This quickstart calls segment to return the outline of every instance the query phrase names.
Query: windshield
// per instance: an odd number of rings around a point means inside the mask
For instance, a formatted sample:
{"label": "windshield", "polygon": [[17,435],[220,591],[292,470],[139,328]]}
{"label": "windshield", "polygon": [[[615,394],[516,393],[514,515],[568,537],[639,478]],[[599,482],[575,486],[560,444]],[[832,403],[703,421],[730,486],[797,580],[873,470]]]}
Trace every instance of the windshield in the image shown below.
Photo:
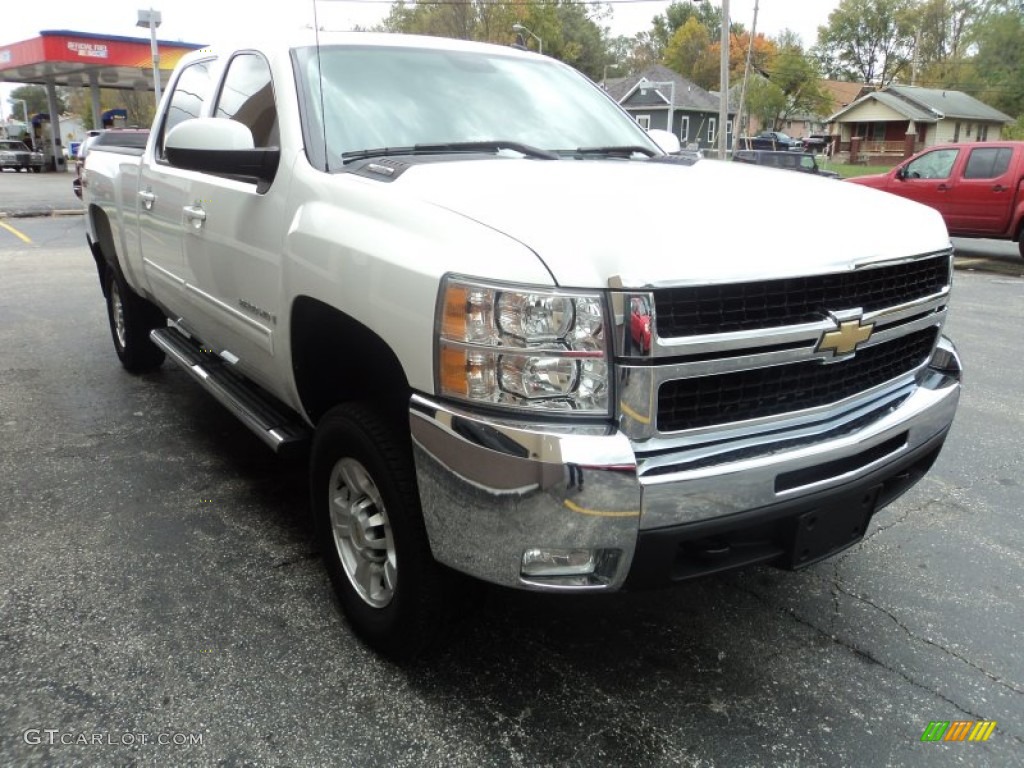
{"label": "windshield", "polygon": [[23,143],[19,141],[0,141],[0,150],[5,151],[29,151],[27,146]]}
{"label": "windshield", "polygon": [[323,116],[315,48],[297,50],[296,60],[304,87],[307,138],[314,144],[321,144],[326,133],[328,166],[332,171],[342,167],[342,155],[380,148],[476,142],[514,142],[531,149],[565,151],[591,147],[639,146],[661,154],[645,132],[583,75],[550,59],[515,56],[498,49],[492,53],[377,46],[322,47],[319,58],[323,71]]}

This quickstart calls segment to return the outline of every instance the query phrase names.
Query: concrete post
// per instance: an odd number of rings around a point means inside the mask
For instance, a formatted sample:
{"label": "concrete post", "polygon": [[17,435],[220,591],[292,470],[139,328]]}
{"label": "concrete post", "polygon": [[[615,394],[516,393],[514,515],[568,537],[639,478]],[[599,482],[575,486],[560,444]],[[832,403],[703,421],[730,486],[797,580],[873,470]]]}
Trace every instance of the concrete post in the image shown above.
{"label": "concrete post", "polygon": [[50,117],[50,131],[53,157],[51,169],[55,171],[65,171],[65,162],[63,156],[59,117],[59,111],[56,93],[56,87],[53,80],[49,80],[45,85],[48,99],[48,109]]}
{"label": "concrete post", "polygon": [[916,123],[912,122],[905,136],[903,152],[903,158],[906,159],[916,153],[917,134],[916,131]]}
{"label": "concrete post", "polygon": [[857,163],[859,159],[861,141],[861,138],[857,136],[852,136],[850,143],[850,154],[849,163],[852,165]]}
{"label": "concrete post", "polygon": [[97,72],[93,71],[89,73],[89,83],[91,98],[91,103],[93,124],[93,128],[97,130],[102,130],[102,113],[98,77]]}

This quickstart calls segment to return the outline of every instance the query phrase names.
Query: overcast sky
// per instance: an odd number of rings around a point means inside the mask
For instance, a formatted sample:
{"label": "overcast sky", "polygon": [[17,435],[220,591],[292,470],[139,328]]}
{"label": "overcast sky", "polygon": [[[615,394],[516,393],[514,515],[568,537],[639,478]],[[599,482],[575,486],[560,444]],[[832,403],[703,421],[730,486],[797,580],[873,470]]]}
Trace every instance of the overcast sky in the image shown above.
{"label": "overcast sky", "polygon": [[[233,40],[248,36],[261,37],[277,30],[302,27],[312,21],[312,2],[301,0],[280,1],[272,13],[262,11],[271,4],[250,0],[155,0],[151,6],[162,13],[163,23],[157,33],[160,39],[215,45],[230,30]],[[40,30],[65,30],[126,36],[146,36],[146,31],[135,26],[138,8],[148,8],[150,4],[137,0],[44,0],[36,4],[13,4],[5,9],[0,27],[0,47],[36,36]],[[771,36],[788,27],[798,33],[807,47],[815,42],[818,26],[826,23],[828,15],[838,4],[840,0],[759,0],[760,9],[757,29]],[[391,6],[389,0],[319,0],[318,11],[320,24],[330,29],[349,29],[356,25],[370,26],[381,20]],[[607,22],[613,33],[631,35],[649,28],[651,19],[665,9],[668,0],[627,0],[613,3],[614,16]],[[755,0],[730,0],[730,13],[733,19],[751,28]],[[13,86],[0,85],[5,114],[9,106],[6,101]]]}

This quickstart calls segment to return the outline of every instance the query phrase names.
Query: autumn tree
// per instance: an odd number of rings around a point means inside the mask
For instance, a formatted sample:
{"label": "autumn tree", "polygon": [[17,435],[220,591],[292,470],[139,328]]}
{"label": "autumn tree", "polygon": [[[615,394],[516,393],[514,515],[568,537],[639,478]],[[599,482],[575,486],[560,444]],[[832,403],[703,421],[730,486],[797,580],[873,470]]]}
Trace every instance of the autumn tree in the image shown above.
{"label": "autumn tree", "polygon": [[674,33],[665,52],[664,61],[665,65],[702,87],[707,88],[717,79],[718,62],[712,58],[711,39],[708,29],[694,17],[691,17],[679,28]]}
{"label": "autumn tree", "polygon": [[833,78],[876,84],[884,86],[909,73],[914,39],[913,18],[914,0],[842,0],[828,18],[828,24],[819,28],[815,52],[826,75]]}

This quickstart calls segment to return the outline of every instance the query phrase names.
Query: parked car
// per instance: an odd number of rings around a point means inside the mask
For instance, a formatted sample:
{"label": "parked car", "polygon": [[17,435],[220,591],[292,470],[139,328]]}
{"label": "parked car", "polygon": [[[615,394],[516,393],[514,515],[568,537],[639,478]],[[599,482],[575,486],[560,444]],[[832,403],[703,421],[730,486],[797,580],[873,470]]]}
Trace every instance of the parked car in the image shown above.
{"label": "parked car", "polygon": [[779,131],[764,131],[753,137],[745,137],[740,139],[740,147],[744,149],[776,150],[793,151],[802,151],[803,147],[802,141]]}
{"label": "parked car", "polygon": [[43,153],[32,151],[23,141],[6,139],[8,140],[0,140],[0,171],[10,169],[40,173],[44,163]]}
{"label": "parked car", "polygon": [[785,151],[757,150],[735,150],[733,154],[733,161],[797,171],[836,179],[840,178],[839,173],[819,167],[814,157],[810,154]]}
{"label": "parked car", "polygon": [[929,205],[941,213],[951,235],[962,237],[980,237],[1016,241],[1024,258],[1024,141],[1012,142],[976,142],[945,144],[922,151],[885,174],[854,177],[848,181],[882,190]]}

